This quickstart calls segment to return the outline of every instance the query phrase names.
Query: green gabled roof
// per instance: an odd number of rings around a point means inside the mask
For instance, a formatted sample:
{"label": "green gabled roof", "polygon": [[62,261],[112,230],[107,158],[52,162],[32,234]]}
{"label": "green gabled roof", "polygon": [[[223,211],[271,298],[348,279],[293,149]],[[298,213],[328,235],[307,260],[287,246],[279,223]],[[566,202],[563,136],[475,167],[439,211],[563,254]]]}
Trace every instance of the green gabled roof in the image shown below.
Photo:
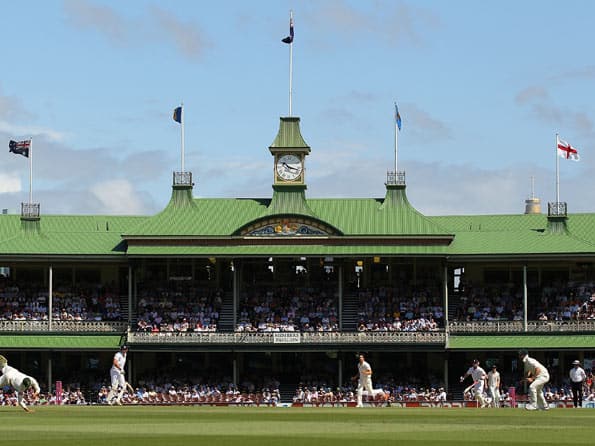
{"label": "green gabled roof", "polygon": [[339,230],[345,235],[360,236],[395,235],[444,235],[453,233],[420,214],[411,207],[394,209],[382,208],[382,199],[306,199],[307,208],[291,208],[292,199],[278,204],[272,212],[269,208],[270,199],[202,199],[194,199],[195,206],[178,209],[168,206],[165,210],[124,234],[128,236],[230,236],[240,228],[255,220],[273,215],[311,215]]}
{"label": "green gabled roof", "polygon": [[216,237],[230,236],[240,227],[252,221],[265,215],[270,200],[262,199],[193,199],[194,205],[181,208],[169,205],[163,211],[130,230],[124,232],[124,237],[157,236],[182,236],[193,236]]}
{"label": "green gabled roof", "polygon": [[457,234],[449,249],[449,254],[458,255],[505,255],[572,254],[595,254],[595,214],[569,215],[566,222],[567,230],[562,232],[552,232],[548,230],[548,217],[540,214],[532,215],[519,214],[519,215],[465,216],[431,217],[433,220]]}
{"label": "green gabled roof", "polygon": [[373,236],[426,236],[449,235],[453,233],[420,214],[411,205],[383,206],[383,201],[379,199],[315,199],[308,201],[309,206],[319,218],[338,228],[346,235]]}
{"label": "green gabled roof", "polygon": [[312,217],[336,229],[344,235],[355,236],[448,236],[452,233],[433,220],[424,216],[412,207],[406,198],[404,187],[388,188],[385,199],[305,199],[304,186],[274,186],[273,199],[194,199],[190,205],[177,198],[176,191],[172,192],[172,198],[164,210],[124,234],[125,237],[171,237],[178,236],[217,237],[232,236],[241,228],[257,220],[277,215],[282,216],[294,215]]}
{"label": "green gabled roof", "polygon": [[266,216],[279,215],[298,215],[316,217],[315,213],[309,208],[305,195],[305,186],[273,186],[273,197],[265,212]]}
{"label": "green gabled roof", "polygon": [[40,216],[39,231],[33,232],[23,229],[20,215],[0,215],[0,255],[121,255],[125,254],[125,248],[121,236],[122,231],[126,228],[133,227],[148,217],[94,216]]}

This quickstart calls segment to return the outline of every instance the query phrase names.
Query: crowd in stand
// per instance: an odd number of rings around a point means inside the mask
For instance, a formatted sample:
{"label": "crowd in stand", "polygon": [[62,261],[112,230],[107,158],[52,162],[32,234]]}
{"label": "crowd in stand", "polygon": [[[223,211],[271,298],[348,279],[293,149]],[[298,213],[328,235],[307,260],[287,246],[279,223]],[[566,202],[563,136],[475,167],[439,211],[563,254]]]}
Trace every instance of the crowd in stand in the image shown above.
{"label": "crowd in stand", "polygon": [[223,291],[219,289],[205,289],[197,286],[189,281],[175,283],[161,284],[145,284],[140,288],[137,309],[137,331],[151,333],[215,332],[216,331],[223,297]]}
{"label": "crowd in stand", "polygon": [[[247,290],[240,298],[236,332],[338,332],[339,316],[338,296],[335,289],[328,290],[303,287],[279,287]],[[217,331],[223,296],[222,290],[202,288],[192,281],[170,282],[139,284],[137,308],[137,331],[153,333],[210,332]],[[358,291],[358,331],[434,331],[444,326],[444,311],[441,292],[438,287],[427,285],[414,288],[382,287]],[[528,288],[529,320],[556,321],[595,320],[595,283],[553,282],[540,288],[532,287]],[[453,299],[456,303],[454,321],[520,321],[524,319],[522,286],[511,284],[496,286],[477,286],[463,281]],[[71,287],[59,285],[52,291],[52,316],[54,321],[121,321],[120,298],[114,285],[81,284]],[[49,309],[48,289],[46,285],[16,283],[6,278],[0,278],[0,321],[47,321]]]}
{"label": "crowd in stand", "polygon": [[[52,317],[54,321],[116,321],[121,319],[119,297],[113,286],[95,284],[97,285],[81,285],[72,287],[58,286],[52,291]],[[48,321],[49,301],[48,288],[38,284],[24,285],[13,283],[3,278],[0,282],[0,320],[9,321]]]}
{"label": "crowd in stand", "polygon": [[[69,389],[63,392],[61,400],[59,402],[55,393],[40,393],[37,399],[33,400],[29,395],[25,397],[25,400],[28,405],[55,405],[59,404],[64,405],[87,405],[88,403],[83,393],[80,388],[73,390]],[[13,389],[0,389],[0,406],[17,406],[17,395]]]}
{"label": "crowd in stand", "polygon": [[[443,387],[435,388],[417,388],[413,386],[403,386],[393,387],[381,385],[377,387],[389,396],[386,401],[380,393],[371,398],[364,392],[364,401],[381,404],[388,400],[389,403],[400,402],[446,402],[447,398],[447,394]],[[315,404],[334,404],[355,403],[357,399],[355,390],[351,387],[341,387],[333,388],[326,386],[301,386],[296,390],[293,400],[294,403]]]}
{"label": "crowd in stand", "polygon": [[[595,283],[557,282],[538,288],[528,288],[529,311],[528,320],[553,321],[595,320]],[[458,297],[459,303],[456,310],[456,320],[463,321],[520,321],[524,320],[523,305],[523,292],[521,287],[510,284],[499,286],[473,286],[473,284],[465,284],[461,289]]]}
{"label": "crowd in stand", "polygon": [[256,289],[244,293],[240,300],[239,320],[235,332],[290,332],[294,331],[309,332],[329,332],[338,331],[338,299],[334,291],[318,290],[310,288],[296,288],[281,287],[273,289]]}
{"label": "crowd in stand", "polygon": [[[253,405],[267,405],[272,406],[277,405],[280,400],[278,388],[265,388],[255,391],[251,391],[233,386],[209,385],[183,385],[179,387],[172,385],[167,387],[143,387],[138,387],[131,391],[126,391],[123,395],[122,404],[152,404],[156,405],[167,404],[179,404],[184,405],[203,404],[248,406]],[[103,386],[98,393],[98,404],[107,404],[107,395],[110,390]]]}
{"label": "crowd in stand", "polygon": [[361,290],[358,294],[359,303],[358,308],[358,315],[359,319],[358,326],[358,331],[436,331],[443,324],[444,314],[441,297],[437,289],[429,287],[416,290],[380,287],[382,288]]}

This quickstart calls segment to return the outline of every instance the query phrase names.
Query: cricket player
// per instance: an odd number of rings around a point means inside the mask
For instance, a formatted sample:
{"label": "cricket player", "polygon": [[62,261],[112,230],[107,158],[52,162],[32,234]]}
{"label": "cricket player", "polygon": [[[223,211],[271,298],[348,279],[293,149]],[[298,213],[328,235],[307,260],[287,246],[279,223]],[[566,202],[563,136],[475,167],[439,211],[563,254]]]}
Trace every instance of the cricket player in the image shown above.
{"label": "cricket player", "polygon": [[356,407],[363,407],[362,396],[364,388],[368,395],[374,398],[376,394],[381,393],[383,394],[386,401],[387,394],[381,389],[374,390],[372,386],[372,369],[369,363],[365,359],[365,355],[361,352],[358,357],[358,375],[353,376],[353,380],[358,379],[359,376],[357,391],[357,403]]}
{"label": "cricket player", "polygon": [[497,365],[493,363],[491,370],[487,375],[487,380],[489,392],[492,399],[492,403],[493,407],[500,407],[500,390],[499,392],[501,382],[500,381],[500,375],[497,369]]}
{"label": "cricket player", "polygon": [[487,378],[486,372],[479,365],[479,360],[475,359],[472,363],[472,367],[470,367],[464,375],[460,377],[460,382],[463,382],[467,376],[471,376],[473,380],[473,386],[474,396],[481,408],[487,407],[488,403],[485,398],[484,395],[485,382]]}
{"label": "cricket player", "polygon": [[543,388],[550,378],[547,368],[537,361],[536,359],[529,357],[527,350],[519,350],[519,357],[524,365],[525,380],[529,383],[529,403],[525,405],[525,409],[530,410],[549,410],[549,406],[544,397]]}
{"label": "cricket player", "polygon": [[108,404],[112,405],[115,403],[122,406],[121,399],[126,387],[125,371],[124,369],[126,362],[126,356],[129,348],[125,345],[122,345],[119,351],[115,353],[110,371],[111,384],[111,388],[108,394],[107,399]]}
{"label": "cricket player", "polygon": [[24,397],[29,389],[33,387],[34,393],[34,398],[38,397],[40,390],[38,382],[33,378],[8,365],[5,357],[0,354],[0,370],[3,374],[0,378],[0,387],[9,386],[16,390],[18,405],[23,408],[26,412],[30,413],[34,412],[28,408],[25,402]]}

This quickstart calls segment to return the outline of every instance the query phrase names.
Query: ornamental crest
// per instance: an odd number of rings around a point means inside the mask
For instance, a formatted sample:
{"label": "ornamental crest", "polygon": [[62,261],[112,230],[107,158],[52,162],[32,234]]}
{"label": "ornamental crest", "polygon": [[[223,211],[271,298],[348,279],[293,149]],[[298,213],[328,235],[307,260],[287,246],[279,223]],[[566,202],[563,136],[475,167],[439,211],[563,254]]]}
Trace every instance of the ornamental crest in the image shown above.
{"label": "ornamental crest", "polygon": [[312,221],[283,219],[281,220],[269,220],[262,222],[259,226],[254,225],[250,227],[244,232],[244,236],[314,236],[324,236],[329,235],[329,232]]}

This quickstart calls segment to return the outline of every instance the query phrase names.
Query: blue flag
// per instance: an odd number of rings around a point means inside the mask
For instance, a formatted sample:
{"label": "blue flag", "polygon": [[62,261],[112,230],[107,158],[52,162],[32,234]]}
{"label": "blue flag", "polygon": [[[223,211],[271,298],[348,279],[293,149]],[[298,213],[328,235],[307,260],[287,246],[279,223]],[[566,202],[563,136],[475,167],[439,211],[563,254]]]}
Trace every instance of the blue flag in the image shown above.
{"label": "blue flag", "polygon": [[397,126],[400,132],[401,128],[402,122],[400,114],[398,108],[397,104],[395,102],[395,121]]}
{"label": "blue flag", "polygon": [[175,108],[173,114],[173,120],[179,123],[183,122],[182,121],[182,106]]}

